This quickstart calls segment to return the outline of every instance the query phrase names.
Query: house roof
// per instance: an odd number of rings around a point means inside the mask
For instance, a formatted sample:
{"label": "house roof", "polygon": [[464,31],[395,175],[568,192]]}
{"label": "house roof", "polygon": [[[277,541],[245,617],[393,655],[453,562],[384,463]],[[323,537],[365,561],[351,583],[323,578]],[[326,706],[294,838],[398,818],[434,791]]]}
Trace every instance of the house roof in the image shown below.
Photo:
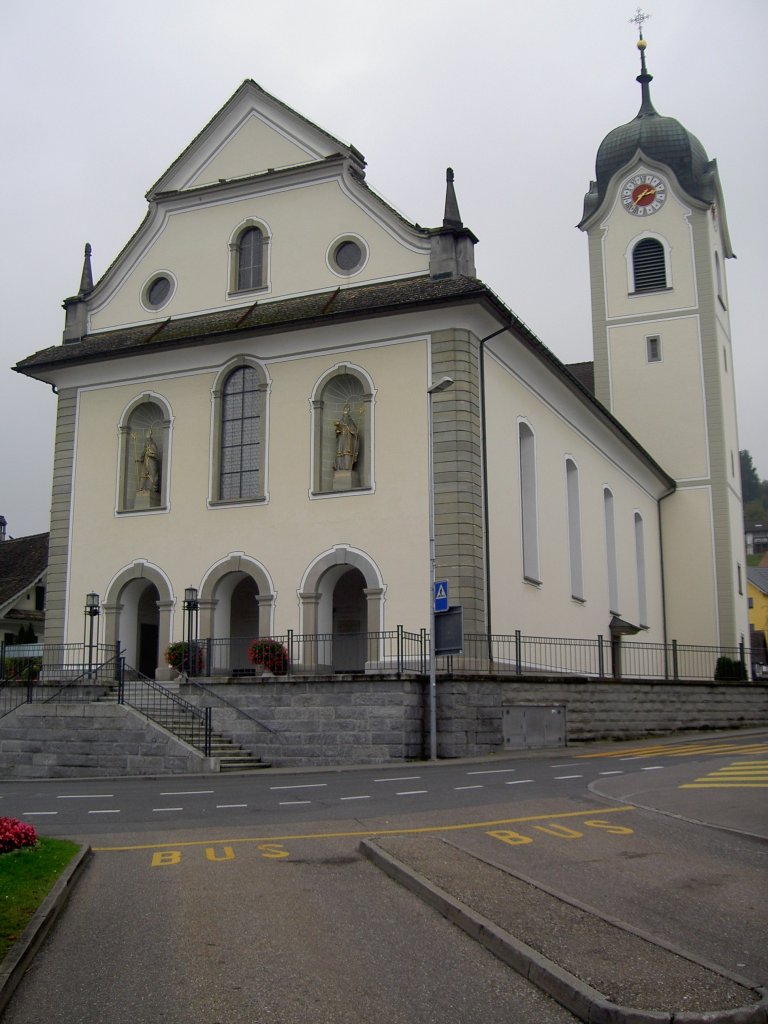
{"label": "house roof", "polygon": [[7,541],[0,543],[0,613],[9,605],[13,604],[26,591],[40,580],[47,568],[48,556],[49,533],[43,533]]}
{"label": "house roof", "polygon": [[747,569],[747,580],[764,594],[768,595],[768,567],[759,567],[749,566]]}

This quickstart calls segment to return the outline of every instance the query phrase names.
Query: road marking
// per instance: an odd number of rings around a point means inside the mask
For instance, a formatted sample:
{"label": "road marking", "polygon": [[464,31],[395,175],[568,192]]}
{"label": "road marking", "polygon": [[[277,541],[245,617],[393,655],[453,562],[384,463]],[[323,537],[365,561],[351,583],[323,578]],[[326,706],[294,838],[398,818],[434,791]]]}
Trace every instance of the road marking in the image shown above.
{"label": "road marking", "polygon": [[473,785],[469,785],[453,787],[455,791],[470,790],[484,788],[482,784],[477,784]]}
{"label": "road marking", "polygon": [[702,777],[696,778],[693,782],[680,785],[679,788],[768,788],[768,761],[750,761],[746,762],[736,762],[718,769]]}
{"label": "road marking", "polygon": [[174,791],[162,792],[158,795],[164,796],[193,795],[208,795],[213,794],[214,790],[204,790],[202,791]]}
{"label": "road marking", "polygon": [[[129,852],[218,845],[273,843],[301,840],[375,837],[379,836],[429,834],[486,829],[531,822],[595,816],[595,807],[586,810],[533,815],[486,821],[421,827],[360,830],[339,832],[286,834],[275,836],[228,838],[212,841],[211,839],[121,846],[94,847],[94,852]],[[637,810],[633,805],[601,808],[599,812],[600,817],[610,814],[631,812]]]}
{"label": "road marking", "polygon": [[360,795],[356,796],[348,796],[339,798],[343,801],[359,800],[363,800],[370,799],[370,795]]}
{"label": "road marking", "polygon": [[249,805],[245,803],[240,803],[238,804],[226,804],[216,805],[216,809],[240,808],[244,808]]}
{"label": "road marking", "polygon": [[304,805],[311,804],[311,801],[307,800],[300,800],[296,801],[281,801],[278,806],[287,806]]}
{"label": "road marking", "polygon": [[413,791],[400,791],[396,793],[397,796],[408,795],[416,795],[425,794],[429,791],[425,790],[415,790]]}
{"label": "road marking", "polygon": [[580,766],[578,762],[572,762],[574,763],[556,764],[548,766],[553,769],[561,769],[567,767],[571,767]]}
{"label": "road marking", "polygon": [[157,808],[153,808],[152,811],[155,812],[182,811],[184,807],[159,807]]}
{"label": "road marking", "polygon": [[[627,750],[621,760],[626,760],[630,755],[636,758],[654,757],[662,755],[679,757],[702,754],[730,755],[749,754],[768,754],[768,745],[765,741],[751,744],[739,743],[718,743],[714,741],[702,741],[698,743],[678,744],[673,743],[634,748]],[[582,759],[616,757],[616,751],[582,754],[577,756]]]}
{"label": "road marking", "polygon": [[655,765],[657,766],[645,766],[641,767],[641,770],[646,771],[657,770],[661,770],[665,766],[659,765]]}
{"label": "road marking", "polygon": [[558,776],[554,777],[554,780],[564,780],[582,778],[582,775],[567,775],[565,776]]}
{"label": "road marking", "polygon": [[382,778],[373,780],[374,782],[379,783],[399,782],[406,781],[417,780],[421,778],[420,776],[412,776],[408,777]]}
{"label": "road marking", "polygon": [[306,788],[326,788],[328,784],[298,784],[296,785],[270,786],[270,790],[274,791],[281,790],[308,789]]}
{"label": "road marking", "polygon": [[610,771],[604,771],[599,773],[601,776],[621,774],[625,773],[621,770],[612,770]]}
{"label": "road marking", "polygon": [[535,780],[529,779],[521,779],[517,780],[511,780],[504,783],[507,785],[513,785],[533,782]]}
{"label": "road marking", "polygon": [[36,811],[38,812],[30,811],[26,812],[22,812],[22,817],[47,816],[53,816],[58,814],[58,811]]}
{"label": "road marking", "polygon": [[495,770],[484,770],[468,771],[466,774],[469,776],[491,774],[508,773],[515,772],[517,769],[497,769]]}
{"label": "road marking", "polygon": [[92,815],[103,814],[117,814],[121,813],[120,809],[93,809],[88,811],[88,814]]}
{"label": "road marking", "polygon": [[65,795],[58,795],[56,799],[101,799],[114,798],[114,794],[108,793],[103,794],[87,794]]}

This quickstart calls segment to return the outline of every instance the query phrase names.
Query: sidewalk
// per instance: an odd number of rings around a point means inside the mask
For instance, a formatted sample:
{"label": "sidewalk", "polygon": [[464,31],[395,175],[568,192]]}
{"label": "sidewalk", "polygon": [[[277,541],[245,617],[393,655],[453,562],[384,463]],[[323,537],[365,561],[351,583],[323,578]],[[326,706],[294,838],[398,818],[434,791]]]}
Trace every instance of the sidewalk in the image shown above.
{"label": "sidewalk", "polygon": [[435,908],[583,1020],[595,1024],[763,1024],[768,1020],[768,996],[749,982],[657,942],[534,885],[506,869],[464,852],[446,839],[432,836],[401,836],[362,841],[361,851],[383,870]]}

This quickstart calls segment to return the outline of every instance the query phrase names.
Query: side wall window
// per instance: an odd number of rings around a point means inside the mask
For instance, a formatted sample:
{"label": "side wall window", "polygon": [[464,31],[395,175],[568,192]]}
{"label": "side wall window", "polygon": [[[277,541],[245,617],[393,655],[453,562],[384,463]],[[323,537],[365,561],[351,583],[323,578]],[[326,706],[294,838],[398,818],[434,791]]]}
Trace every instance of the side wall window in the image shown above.
{"label": "side wall window", "polygon": [[521,497],[521,522],[523,565],[523,574],[525,579],[535,582],[540,582],[537,511],[537,496],[535,438],[532,429],[525,423],[520,421],[518,426],[519,442],[519,458]]}
{"label": "side wall window", "polygon": [[268,389],[264,369],[242,357],[226,367],[220,374],[212,392],[214,425],[213,435],[212,500],[216,502],[232,502],[262,500],[266,495],[266,401]]}
{"label": "side wall window", "polygon": [[648,623],[645,558],[644,527],[643,519],[639,512],[634,512],[635,545],[638,603],[638,611],[639,625],[644,626]]}
{"label": "side wall window", "polygon": [[606,487],[603,492],[604,500],[604,511],[607,573],[608,583],[609,610],[615,615],[619,615],[617,556],[614,509],[614,498],[610,489]]}
{"label": "side wall window", "polygon": [[658,239],[645,237],[634,246],[632,254],[633,289],[634,293],[662,290],[668,287],[668,278],[666,262],[666,255],[664,247]]}
{"label": "side wall window", "polygon": [[320,383],[312,400],[313,420],[313,493],[328,493],[365,489],[372,487],[373,425],[372,421],[373,393],[370,382],[364,374],[352,367],[341,366]]}
{"label": "side wall window", "polygon": [[583,587],[583,570],[580,507],[579,480],[578,468],[573,460],[569,458],[566,462],[566,479],[569,551],[570,561],[571,593],[573,598],[584,601]]}
{"label": "side wall window", "polygon": [[241,225],[232,237],[229,244],[230,254],[229,287],[230,293],[245,291],[263,290],[269,287],[269,232],[264,224],[248,220],[245,225]]}
{"label": "side wall window", "polygon": [[166,507],[168,500],[168,473],[170,421],[167,411],[151,395],[145,397],[128,408],[120,425],[120,481],[118,511],[143,511]]}

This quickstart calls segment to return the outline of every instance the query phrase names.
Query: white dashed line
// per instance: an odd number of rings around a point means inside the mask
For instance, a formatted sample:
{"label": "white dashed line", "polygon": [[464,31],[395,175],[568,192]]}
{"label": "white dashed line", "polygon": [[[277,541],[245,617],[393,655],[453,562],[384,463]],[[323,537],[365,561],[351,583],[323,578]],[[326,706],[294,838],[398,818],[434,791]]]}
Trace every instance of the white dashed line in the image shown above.
{"label": "white dashed line", "polygon": [[359,795],[357,796],[349,796],[341,797],[340,800],[345,801],[358,800],[362,800],[371,799],[370,795]]}
{"label": "white dashed line", "polygon": [[216,805],[217,809],[242,808],[249,806],[245,803],[239,804],[230,804]]}
{"label": "white dashed line", "polygon": [[425,790],[416,790],[414,791],[400,791],[396,793],[397,796],[408,795],[416,795],[425,794],[429,791]]}
{"label": "white dashed line", "polygon": [[665,766],[658,765],[656,766],[645,766],[641,767],[641,770],[647,771],[654,770],[660,770]]}
{"label": "white dashed line", "polygon": [[554,780],[565,780],[581,778],[584,777],[581,775],[568,775],[564,776],[558,776],[554,777]]}
{"label": "white dashed line", "polygon": [[565,767],[571,767],[580,766],[579,762],[573,762],[575,763],[570,763],[550,765],[549,767],[553,769],[561,769]]}
{"label": "white dashed line", "polygon": [[182,811],[184,809],[181,807],[159,807],[152,809],[153,813],[160,812],[178,811]]}
{"label": "white dashed line", "polygon": [[610,775],[623,774],[623,771],[619,770],[614,770],[610,771],[605,771],[598,773],[603,776]]}
{"label": "white dashed line", "polygon": [[535,780],[529,779],[520,779],[518,780],[513,780],[505,782],[506,785],[513,785],[525,783],[530,783]]}
{"label": "white dashed line", "polygon": [[162,792],[158,795],[164,796],[187,795],[209,795],[213,793],[213,790],[205,790],[203,791],[176,791]]}
{"label": "white dashed line", "polygon": [[495,770],[486,770],[470,771],[466,773],[468,776],[490,774],[509,773],[512,773],[516,771],[516,769],[499,769]]}
{"label": "white dashed line", "polygon": [[92,810],[88,810],[88,814],[92,815],[105,814],[117,814],[121,813],[120,809],[96,809]]}
{"label": "white dashed line", "polygon": [[311,803],[311,801],[308,800],[304,801],[284,801],[279,803],[279,806],[287,806],[302,805],[302,804],[306,805]]}
{"label": "white dashed line", "polygon": [[410,777],[384,778],[374,779],[373,781],[376,783],[398,783],[404,781],[408,781],[417,780],[421,778],[420,776],[412,776]]}
{"label": "white dashed line", "polygon": [[455,791],[467,790],[471,790],[475,789],[484,788],[482,784],[476,784],[474,785],[470,785],[454,787]]}
{"label": "white dashed line", "polygon": [[65,795],[58,795],[56,799],[105,799],[114,798],[114,794],[108,793],[103,794],[87,794]]}
{"label": "white dashed line", "polygon": [[306,789],[308,788],[326,788],[328,784],[302,784],[300,785],[295,785],[273,786],[269,789],[273,791],[282,790]]}
{"label": "white dashed line", "polygon": [[59,814],[57,811],[39,811],[37,812],[22,812],[22,817],[47,816],[51,816]]}

